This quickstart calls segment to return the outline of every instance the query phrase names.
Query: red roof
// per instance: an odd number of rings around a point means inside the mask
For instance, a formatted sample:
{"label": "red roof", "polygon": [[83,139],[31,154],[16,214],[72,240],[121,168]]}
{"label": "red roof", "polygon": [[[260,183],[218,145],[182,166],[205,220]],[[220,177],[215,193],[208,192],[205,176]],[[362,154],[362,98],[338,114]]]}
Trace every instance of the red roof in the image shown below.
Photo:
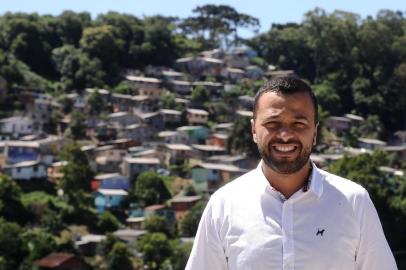
{"label": "red roof", "polygon": [[75,257],[75,255],[71,253],[52,253],[47,256],[35,262],[35,264],[41,267],[52,268],[58,267],[62,265],[62,264]]}

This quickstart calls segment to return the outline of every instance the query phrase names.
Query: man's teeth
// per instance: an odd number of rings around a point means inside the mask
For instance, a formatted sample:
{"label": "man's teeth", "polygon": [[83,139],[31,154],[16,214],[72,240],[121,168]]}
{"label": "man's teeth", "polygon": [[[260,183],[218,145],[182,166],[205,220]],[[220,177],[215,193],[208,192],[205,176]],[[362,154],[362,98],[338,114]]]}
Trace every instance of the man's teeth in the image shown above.
{"label": "man's teeth", "polygon": [[275,146],[275,149],[282,152],[286,152],[293,151],[295,148],[295,146]]}

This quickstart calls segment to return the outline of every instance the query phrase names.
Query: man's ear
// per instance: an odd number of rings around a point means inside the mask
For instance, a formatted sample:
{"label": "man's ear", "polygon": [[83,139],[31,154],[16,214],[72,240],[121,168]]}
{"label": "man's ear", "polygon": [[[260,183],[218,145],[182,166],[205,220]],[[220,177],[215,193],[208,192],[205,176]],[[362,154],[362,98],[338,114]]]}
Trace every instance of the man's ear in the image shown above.
{"label": "man's ear", "polygon": [[256,144],[257,142],[257,136],[255,128],[255,124],[254,119],[252,119],[250,120],[251,124],[251,133],[252,131],[253,140]]}
{"label": "man's ear", "polygon": [[319,122],[317,122],[315,127],[315,131],[313,139],[313,145],[314,147],[317,143],[317,136],[318,132]]}

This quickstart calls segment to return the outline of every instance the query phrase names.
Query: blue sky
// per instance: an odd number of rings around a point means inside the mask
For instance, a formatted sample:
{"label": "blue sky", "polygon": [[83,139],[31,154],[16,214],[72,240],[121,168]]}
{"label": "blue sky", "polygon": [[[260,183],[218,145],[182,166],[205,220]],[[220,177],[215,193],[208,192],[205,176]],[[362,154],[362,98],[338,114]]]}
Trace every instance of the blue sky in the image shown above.
{"label": "blue sky", "polygon": [[378,10],[383,9],[399,10],[406,13],[406,0],[317,0],[236,0],[232,1],[228,0],[209,1],[205,0],[97,0],[0,0],[0,15],[8,11],[15,12],[19,11],[24,12],[36,12],[40,14],[48,14],[59,15],[63,10],[84,11],[88,11],[94,16],[111,10],[131,14],[142,17],[144,15],[154,15],[158,14],[170,16],[177,16],[183,18],[192,15],[192,9],[198,5],[211,4],[224,4],[232,6],[240,12],[246,13],[260,19],[261,25],[261,32],[268,30],[272,23],[301,22],[303,18],[304,13],[317,7],[320,7],[331,13],[335,9],[349,11],[359,14],[364,18],[368,15],[375,16]]}

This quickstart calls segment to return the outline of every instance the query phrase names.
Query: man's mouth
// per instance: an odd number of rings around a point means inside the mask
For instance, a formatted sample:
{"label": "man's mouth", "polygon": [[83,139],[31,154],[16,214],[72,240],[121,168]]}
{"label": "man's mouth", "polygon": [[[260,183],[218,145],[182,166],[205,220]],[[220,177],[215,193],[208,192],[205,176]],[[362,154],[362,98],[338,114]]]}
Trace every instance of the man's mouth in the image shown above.
{"label": "man's mouth", "polygon": [[273,148],[274,149],[279,152],[281,152],[286,153],[295,151],[297,148],[297,146],[291,145],[274,145]]}

